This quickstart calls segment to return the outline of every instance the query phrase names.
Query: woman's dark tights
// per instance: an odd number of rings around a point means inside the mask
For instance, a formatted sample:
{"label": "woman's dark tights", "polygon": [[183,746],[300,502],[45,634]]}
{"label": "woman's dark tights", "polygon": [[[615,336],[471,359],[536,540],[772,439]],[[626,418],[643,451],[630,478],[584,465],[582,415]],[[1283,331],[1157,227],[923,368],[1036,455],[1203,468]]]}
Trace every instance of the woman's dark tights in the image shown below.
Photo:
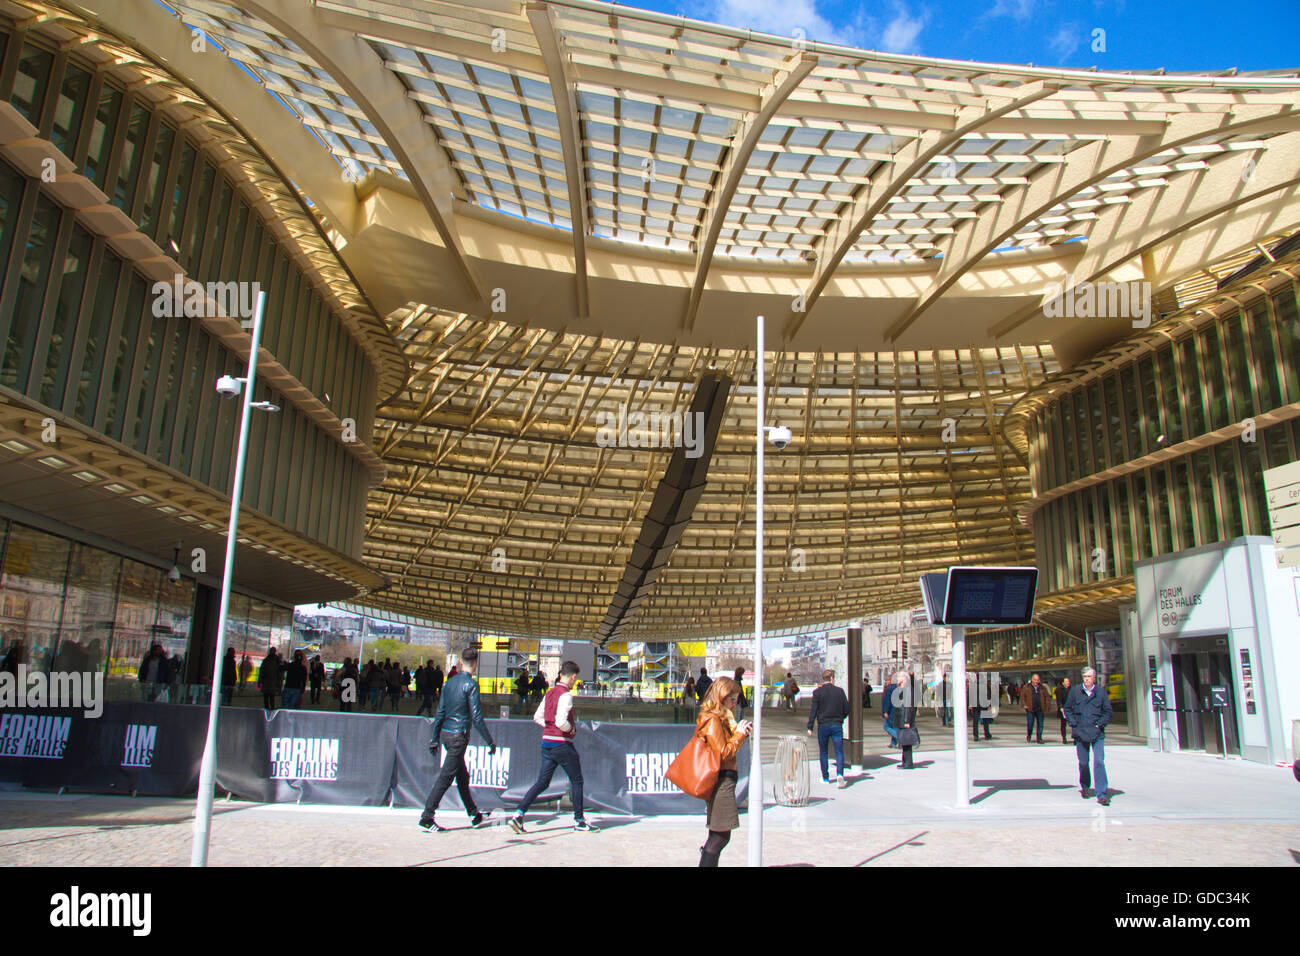
{"label": "woman's dark tights", "polygon": [[731,831],[709,831],[709,836],[703,849],[706,853],[715,854],[720,854],[730,841],[731,837]]}

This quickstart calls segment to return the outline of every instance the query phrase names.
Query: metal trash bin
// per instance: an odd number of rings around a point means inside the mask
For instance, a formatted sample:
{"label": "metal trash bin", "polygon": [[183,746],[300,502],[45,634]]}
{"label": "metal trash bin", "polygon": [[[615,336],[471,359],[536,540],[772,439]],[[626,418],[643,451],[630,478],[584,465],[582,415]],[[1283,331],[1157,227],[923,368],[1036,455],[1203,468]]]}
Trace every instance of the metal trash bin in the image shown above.
{"label": "metal trash bin", "polygon": [[811,782],[807,748],[804,738],[796,735],[787,735],[779,738],[773,766],[773,781],[774,797],[778,805],[794,807],[806,806],[809,798]]}

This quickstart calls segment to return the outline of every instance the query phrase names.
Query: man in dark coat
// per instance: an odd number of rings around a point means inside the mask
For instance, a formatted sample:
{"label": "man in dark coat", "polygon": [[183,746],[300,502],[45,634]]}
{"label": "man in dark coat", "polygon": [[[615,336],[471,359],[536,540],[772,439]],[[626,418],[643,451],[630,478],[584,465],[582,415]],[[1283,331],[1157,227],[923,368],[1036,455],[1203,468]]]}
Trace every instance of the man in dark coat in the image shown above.
{"label": "man in dark coat", "polygon": [[1065,707],[1069,697],[1071,686],[1071,680],[1066,676],[1058,685],[1054,693],[1058,711],[1061,738],[1063,744],[1068,743],[1066,733],[1068,724],[1065,712]]}
{"label": "man in dark coat", "polygon": [[291,661],[284,669],[284,686],[282,702],[283,708],[291,710],[299,709],[302,697],[307,685],[308,674],[303,651],[295,650]]}
{"label": "man in dark coat", "polygon": [[313,658],[309,670],[309,679],[311,691],[311,702],[314,706],[319,703],[325,678],[325,669],[322,658],[318,655]]}
{"label": "man in dark coat", "polygon": [[829,783],[828,746],[833,743],[835,749],[838,787],[842,789],[847,785],[844,776],[843,722],[849,715],[849,702],[843,690],[834,684],[834,670],[823,671],[822,682],[813,693],[810,713],[807,724],[807,734],[812,737],[815,722],[817,727],[820,767],[823,783]]}
{"label": "man in dark coat", "polygon": [[1049,693],[1047,688],[1041,684],[1039,674],[1033,674],[1029,683],[1022,686],[1019,695],[1019,702],[1026,715],[1026,743],[1031,742],[1036,730],[1036,742],[1042,745],[1045,715],[1049,709]]}
{"label": "man in dark coat", "polygon": [[430,685],[432,689],[434,700],[437,701],[441,693],[444,682],[444,674],[440,667],[435,664],[431,661],[432,672],[430,676]]}
{"label": "man in dark coat", "polygon": [[417,694],[423,699],[415,716],[419,716],[427,710],[431,718],[434,714],[435,702],[435,697],[433,685],[434,662],[430,659],[424,667],[417,669],[415,676]]}
{"label": "man in dark coat", "polygon": [[698,700],[702,703],[705,698],[709,688],[712,683],[712,679],[708,675],[706,667],[701,667],[700,672],[700,677],[696,680],[695,691]]}
{"label": "man in dark coat", "polygon": [[[1113,718],[1113,709],[1105,690],[1096,686],[1096,671],[1090,667],[1083,670],[1083,686],[1073,688],[1066,703],[1066,718],[1072,730],[1079,766],[1081,795],[1085,800],[1093,795],[1092,782],[1095,777],[1096,788],[1095,792],[1099,803],[1104,806],[1109,804],[1108,782],[1104,764],[1104,730]],[[1092,775],[1089,771],[1089,751],[1092,755]]]}
{"label": "man in dark coat", "polygon": [[156,700],[163,689],[167,687],[171,678],[171,665],[160,643],[155,643],[142,661],[138,673],[138,679],[145,696],[145,700],[151,702]]}
{"label": "man in dark coat", "polygon": [[283,675],[283,662],[276,649],[273,645],[258,670],[257,682],[264,700],[264,707],[267,711],[276,709],[275,699],[280,693],[281,683]]}
{"label": "man in dark coat", "polygon": [[526,668],[521,668],[520,672],[515,683],[515,691],[519,699],[518,704],[519,712],[526,713],[531,682],[530,677]]}

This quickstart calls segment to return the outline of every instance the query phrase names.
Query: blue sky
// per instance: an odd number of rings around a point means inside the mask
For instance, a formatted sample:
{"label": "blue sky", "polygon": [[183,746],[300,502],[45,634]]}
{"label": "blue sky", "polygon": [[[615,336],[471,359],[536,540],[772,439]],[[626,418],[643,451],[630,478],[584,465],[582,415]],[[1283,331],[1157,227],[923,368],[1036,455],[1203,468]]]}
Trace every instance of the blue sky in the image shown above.
{"label": "blue sky", "polygon": [[[798,28],[811,40],[834,42],[870,49],[956,59],[1107,70],[1215,71],[1235,67],[1241,70],[1300,69],[1300,0],[1247,0],[1233,4],[1200,0],[890,0],[633,0],[625,5],[789,36]],[[1094,52],[1094,30],[1104,30],[1104,52]]]}

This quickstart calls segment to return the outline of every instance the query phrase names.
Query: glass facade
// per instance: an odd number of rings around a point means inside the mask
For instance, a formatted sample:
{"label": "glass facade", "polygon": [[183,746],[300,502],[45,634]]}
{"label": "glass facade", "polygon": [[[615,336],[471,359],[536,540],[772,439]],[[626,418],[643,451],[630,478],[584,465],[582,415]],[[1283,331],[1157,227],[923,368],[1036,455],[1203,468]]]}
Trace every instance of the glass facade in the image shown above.
{"label": "glass facade", "polygon": [[[0,375],[0,384],[96,430],[159,463],[227,495],[230,485],[237,414],[214,393],[212,383],[223,374],[242,376],[245,363],[216,340],[193,318],[155,316],[153,284],[43,191],[39,181],[0,161]],[[262,346],[341,418],[354,418],[358,441],[370,441],[377,383],[373,364],[229,178],[210,161],[187,133],[174,127],[144,99],[76,60],[9,37],[3,45],[6,66],[0,72],[0,92],[183,269],[187,278],[201,282],[257,282],[268,297]],[[369,472],[360,460],[291,403],[261,385],[257,394],[282,406],[280,413],[254,417],[243,504],[345,555],[360,556]]]}
{"label": "glass facade", "polygon": [[[182,666],[197,643],[193,624],[197,589],[192,578],[170,583],[165,570],[15,522],[0,519],[0,656],[7,655],[19,645],[19,661],[41,671],[102,671],[111,690],[134,684],[143,658],[153,643],[161,643],[168,657]],[[285,653],[291,637],[292,611],[245,595],[232,594],[229,641],[236,651],[258,663],[272,644]]]}
{"label": "glass facade", "polygon": [[[1061,396],[1033,417],[1029,426],[1031,480],[1037,495],[1206,433],[1300,401],[1300,313],[1294,284],[1219,315],[1217,321]],[[1300,458],[1300,419],[1257,429],[1254,441],[1231,440],[1055,498],[1034,513],[1034,531],[1045,593],[1133,573],[1135,561],[1236,537],[1270,533],[1261,473]],[[1104,551],[1104,561],[1096,561],[1095,549]]]}
{"label": "glass facade", "polygon": [[1085,663],[1085,643],[1040,624],[1033,624],[1022,627],[1000,628],[966,632],[968,667],[981,670],[1014,670],[1021,667],[1039,664],[1079,665]]}

